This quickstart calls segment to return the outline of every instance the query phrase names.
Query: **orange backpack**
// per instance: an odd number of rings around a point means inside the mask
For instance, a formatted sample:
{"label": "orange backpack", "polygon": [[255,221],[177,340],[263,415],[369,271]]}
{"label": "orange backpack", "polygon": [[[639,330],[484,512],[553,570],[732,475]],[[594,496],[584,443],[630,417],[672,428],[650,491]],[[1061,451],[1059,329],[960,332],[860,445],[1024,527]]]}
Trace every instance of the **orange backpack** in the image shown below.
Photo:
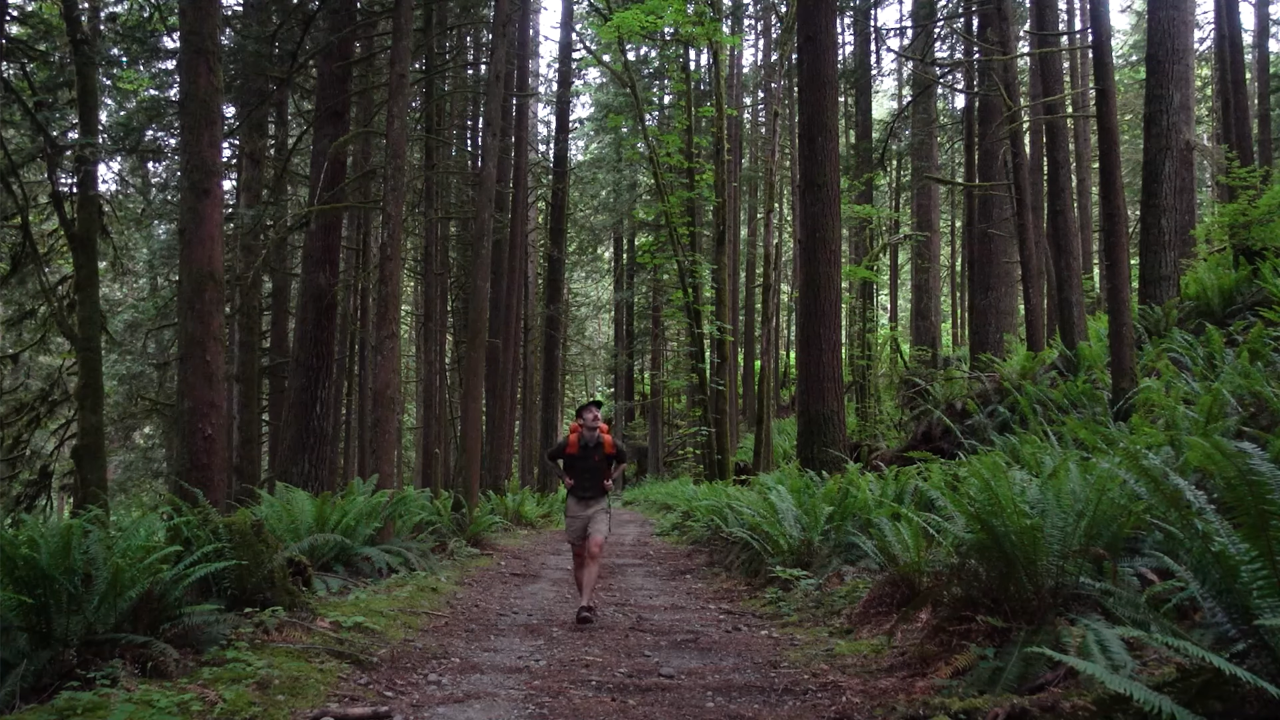
{"label": "orange backpack", "polygon": [[[568,437],[565,451],[567,455],[577,455],[579,450],[580,430],[575,422],[571,427],[571,431]],[[614,441],[611,435],[607,434],[607,428],[602,424],[601,426],[600,437],[603,443],[606,456],[613,456],[616,454]]]}

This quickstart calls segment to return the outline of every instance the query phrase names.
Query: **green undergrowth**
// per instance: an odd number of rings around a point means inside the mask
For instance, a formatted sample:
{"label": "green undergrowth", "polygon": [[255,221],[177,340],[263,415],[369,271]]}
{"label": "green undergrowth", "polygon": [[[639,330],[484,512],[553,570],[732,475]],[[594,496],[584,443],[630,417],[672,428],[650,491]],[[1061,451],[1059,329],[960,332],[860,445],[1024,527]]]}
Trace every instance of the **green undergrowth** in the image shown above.
{"label": "green undergrowth", "polygon": [[59,720],[66,717],[105,720],[192,720],[217,717],[232,720],[289,720],[300,709],[320,707],[340,675],[354,667],[370,667],[384,650],[424,629],[455,590],[458,577],[489,562],[477,553],[464,551],[437,562],[430,570],[405,573],[375,584],[353,585],[340,592],[318,594],[307,613],[288,613],[280,608],[243,613],[243,624],[222,647],[190,660],[190,670],[171,680],[139,678],[119,662],[108,665],[93,678],[100,686],[91,690],[79,689],[77,682],[45,704],[33,706],[10,716],[16,720]]}
{"label": "green undergrowth", "polygon": [[[475,554],[474,547],[513,529],[547,527],[558,522],[561,496],[543,495],[512,485],[499,492],[486,491],[473,512],[455,494],[410,488],[378,489],[374,480],[355,480],[336,491],[314,495],[283,484],[229,515],[218,514],[207,504],[187,504],[171,499],[154,509],[73,517],[19,516],[0,520],[0,713],[47,701],[61,692],[75,707],[64,717],[95,717],[79,709],[134,685],[145,688],[146,705],[161,714],[187,707],[165,691],[204,657],[214,668],[237,665],[222,656],[243,653],[278,634],[306,632],[349,646],[306,648],[304,654],[326,653],[339,659],[368,659],[379,643],[395,642],[416,629],[426,599],[445,591],[448,582],[440,570]],[[225,700],[220,711],[235,716],[235,703]],[[289,682],[290,688],[307,686],[304,678]],[[372,633],[378,640],[358,640],[361,632]]]}
{"label": "green undergrowth", "polygon": [[[651,481],[627,490],[627,501],[655,517],[657,531],[708,550],[725,568],[759,583],[761,602],[785,619],[843,629],[850,649],[883,634],[914,655],[915,669],[933,680],[939,703],[989,708],[1056,688],[1115,717],[1244,718],[1280,716],[1280,265],[1237,266],[1228,254],[1216,254],[1188,269],[1179,302],[1141,313],[1138,381],[1125,422],[1114,420],[1103,318],[1091,323],[1091,343],[1081,346],[1068,364],[1059,350],[1014,354],[983,374],[959,374],[935,385],[920,415],[934,414],[957,438],[951,460],[919,456],[915,465],[866,468],[852,463],[841,473],[818,476],[791,464],[736,483],[696,482],[688,478]],[[947,717],[982,717],[957,709]]]}

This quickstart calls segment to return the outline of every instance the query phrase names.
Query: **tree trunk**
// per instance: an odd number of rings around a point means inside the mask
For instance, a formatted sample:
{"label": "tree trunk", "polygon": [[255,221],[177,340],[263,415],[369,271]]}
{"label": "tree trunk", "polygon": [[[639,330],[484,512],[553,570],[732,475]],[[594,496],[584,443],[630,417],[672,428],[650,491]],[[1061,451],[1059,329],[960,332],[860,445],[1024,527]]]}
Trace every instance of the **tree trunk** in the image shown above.
{"label": "tree trunk", "polygon": [[664,475],[665,443],[663,421],[663,411],[665,373],[663,369],[663,334],[662,330],[663,298],[661,276],[657,266],[650,266],[651,297],[650,302],[650,324],[649,331],[650,347],[648,380],[649,394],[646,410],[648,451],[648,465],[647,470],[650,477],[660,477]]}
{"label": "tree trunk", "polygon": [[1057,294],[1060,339],[1067,353],[1074,353],[1078,343],[1087,341],[1081,262],[1080,234],[1077,228],[1072,186],[1069,136],[1063,99],[1065,91],[1058,37],[1058,8],[1056,0],[1034,0],[1032,11],[1034,33],[1033,46],[1037,48],[1037,64],[1045,99],[1045,135],[1047,162],[1047,214],[1053,219],[1048,228]]}
{"label": "tree trunk", "polygon": [[401,368],[400,310],[402,303],[404,201],[406,194],[406,169],[409,92],[409,71],[413,21],[413,0],[395,0],[391,13],[391,38],[386,129],[385,167],[382,218],[384,237],[379,251],[377,308],[374,327],[371,438],[373,472],[378,475],[378,488],[393,489],[400,487],[400,479],[396,471],[396,458],[400,446]]}
{"label": "tree trunk", "polygon": [[262,100],[269,96],[272,46],[265,38],[271,23],[270,0],[250,0],[244,4],[243,25],[245,29],[243,75],[237,87],[237,115],[240,124],[238,185],[236,194],[237,280],[236,361],[235,386],[234,499],[240,504],[252,502],[255,491],[262,486],[262,381],[261,366],[263,229],[265,224],[261,215],[265,184],[265,165],[268,148],[269,116],[270,106]]}
{"label": "tree trunk", "polygon": [[[865,208],[874,207],[875,176],[873,132],[872,0],[859,0],[854,9],[854,61],[853,65],[854,121],[854,143],[855,203]],[[862,425],[869,426],[874,421],[876,410],[874,377],[875,373],[875,353],[878,331],[877,306],[877,284],[873,278],[859,277],[856,287],[857,308],[855,366],[853,374],[858,419]],[[870,218],[858,217],[854,224],[853,262],[875,274],[877,261],[871,257],[874,227]]]}
{"label": "tree trunk", "polygon": [[[1076,34],[1075,13],[1075,1],[1067,0],[1067,31],[1068,45],[1079,46],[1069,52],[1071,84],[1071,106],[1079,235],[1085,298],[1093,298],[1096,294],[1093,266],[1094,245],[1093,237],[1092,170],[1092,152],[1089,119],[1091,114],[1089,80],[1090,68],[1087,33]],[[1089,0],[1079,0],[1079,16],[1081,27],[1088,27]]]}
{"label": "tree trunk", "polygon": [[1108,0],[1091,0],[1090,17],[1093,36],[1093,55],[1097,94],[1101,239],[1106,252],[1108,332],[1111,365],[1112,389],[1111,403],[1114,413],[1122,420],[1127,418],[1130,398],[1136,387],[1136,358],[1133,317],[1130,302],[1130,271],[1127,214],[1122,176],[1121,149],[1112,48],[1109,5]]}
{"label": "tree trunk", "polygon": [[[1043,94],[1039,74],[1035,69],[1035,60],[1031,58],[1029,64],[1028,79],[1030,114],[1029,127],[1030,205],[1037,260],[1035,271],[1041,280],[1038,286],[1040,302],[1035,306],[1037,310],[1043,309],[1044,319],[1043,332],[1036,335],[1039,340],[1036,351],[1044,349],[1046,340],[1056,335],[1058,324],[1058,315],[1056,303],[1052,301],[1056,294],[1053,270],[1046,238],[1045,215],[1045,179]],[[1024,275],[1024,298],[1027,282],[1036,282],[1036,277]],[[1050,299],[1047,303],[1043,302],[1046,297]]]}
{"label": "tree trunk", "polygon": [[1146,78],[1143,120],[1143,152],[1140,214],[1138,302],[1143,305],[1160,306],[1178,296],[1181,271],[1180,262],[1192,254],[1195,219],[1194,108],[1194,46],[1195,6],[1193,0],[1172,0],[1148,6]]}
{"label": "tree trunk", "polygon": [[613,421],[610,428],[613,435],[621,438],[625,428],[625,416],[621,414],[625,395],[624,363],[625,359],[625,296],[627,291],[625,280],[625,235],[621,217],[615,221],[612,233],[612,259],[613,299],[612,309],[613,335],[611,357],[614,395],[613,408]]}
{"label": "tree trunk", "polygon": [[421,476],[415,479],[416,487],[436,489],[442,487],[445,469],[441,462],[445,419],[442,385],[437,379],[445,373],[444,325],[448,323],[439,301],[443,294],[447,294],[448,276],[443,274],[440,261],[441,245],[446,241],[441,232],[436,135],[443,129],[437,74],[440,65],[437,34],[443,34],[438,22],[437,5],[425,10],[423,31],[425,52],[423,91],[426,125],[423,146],[423,199],[422,296],[421,345],[418,361],[420,430]]}
{"label": "tree trunk", "polygon": [[980,190],[976,192],[974,234],[970,257],[969,289],[970,359],[974,368],[983,368],[987,363],[983,356],[1004,357],[1007,350],[1006,339],[1016,331],[1016,279],[1013,272],[1015,248],[1010,220],[1013,216],[1012,197],[1004,189],[1010,184],[1003,159],[1009,151],[1009,136],[1004,117],[1005,102],[1000,87],[1002,71],[999,63],[1005,61],[1009,39],[1008,26],[1001,23],[997,9],[993,3],[977,8],[977,38],[981,51],[978,69],[978,99],[976,111],[977,154],[976,173]]}
{"label": "tree trunk", "polygon": [[291,142],[289,128],[290,85],[283,81],[276,89],[273,98],[274,125],[272,155],[277,181],[272,193],[276,207],[276,227],[267,249],[271,288],[269,302],[271,320],[268,331],[267,402],[268,426],[268,487],[273,488],[278,475],[285,437],[288,432],[284,424],[287,403],[290,326],[289,322],[292,296],[292,278],[290,258],[289,233],[280,227],[287,212],[288,184],[289,173],[285,170],[291,154]]}
{"label": "tree trunk", "polygon": [[76,180],[76,220],[67,237],[72,257],[76,320],[73,342],[77,371],[74,395],[77,422],[75,440],[71,453],[76,475],[72,511],[79,512],[93,508],[108,509],[108,485],[104,411],[105,397],[103,373],[102,340],[103,326],[100,293],[98,240],[102,225],[99,183],[100,84],[98,63],[101,20],[101,9],[97,0],[87,0],[87,24],[78,0],[63,0],[62,9],[75,72],[77,135],[74,169]]}
{"label": "tree trunk", "polygon": [[475,199],[475,219],[472,233],[471,286],[468,308],[466,352],[462,373],[461,408],[462,475],[466,485],[468,507],[475,511],[479,498],[483,457],[485,361],[488,331],[490,282],[492,269],[493,213],[498,175],[499,136],[504,95],[504,81],[507,70],[508,37],[510,32],[509,0],[496,0],[483,111],[483,135],[481,139],[479,176]]}
{"label": "tree trunk", "polygon": [[774,245],[777,203],[776,198],[777,176],[780,142],[780,114],[776,99],[778,71],[782,64],[781,51],[775,59],[773,51],[772,12],[765,6],[763,14],[763,44],[762,63],[765,68],[762,81],[763,109],[766,144],[763,181],[764,191],[762,245],[763,254],[761,296],[760,367],[754,409],[754,441],[752,467],[757,474],[773,468],[772,420],[774,409],[776,367],[774,361],[776,353],[776,306]]}
{"label": "tree trunk", "polygon": [[[740,295],[741,288],[742,196],[741,180],[743,164],[743,47],[735,43],[730,49],[728,105],[735,112],[727,118],[728,153],[727,190],[729,247],[728,251],[730,339],[729,369],[729,407],[727,412],[729,421],[729,464],[732,469],[734,455],[739,445],[742,413],[740,390],[741,368],[740,359],[742,332],[742,321]],[[743,0],[732,0],[730,32],[733,36],[745,39],[745,5]]]}
{"label": "tree trunk", "polygon": [[[961,343],[970,343],[968,302],[970,297],[970,279],[972,275],[972,254],[977,234],[977,148],[977,66],[975,61],[974,24],[974,12],[970,10],[964,13],[964,79],[965,101],[962,111],[962,123],[964,166],[963,228],[962,233],[960,307]],[[870,125],[870,102],[868,98],[866,124]],[[869,43],[866,51],[868,72],[870,65],[870,50]],[[870,127],[866,135],[870,139]]]}
{"label": "tree trunk", "polygon": [[838,149],[837,3],[833,0],[809,0],[796,6],[797,49],[798,155],[801,185],[798,206],[802,214],[797,263],[804,281],[799,290],[797,337],[797,458],[807,470],[836,472],[843,467],[846,433],[840,346],[840,219]]}
{"label": "tree trunk", "polygon": [[[534,465],[539,444],[536,437],[536,411],[533,368],[534,358],[530,351],[533,345],[532,326],[527,319],[534,317],[533,303],[536,298],[536,273],[531,279],[529,275],[530,245],[530,227],[534,224],[531,210],[535,206],[530,188],[529,158],[531,121],[537,119],[531,92],[531,69],[537,66],[536,51],[532,42],[535,1],[521,0],[516,55],[514,152],[510,246],[514,256],[508,276],[507,294],[518,295],[515,316],[510,319],[504,339],[507,367],[513,384],[508,397],[511,404],[507,419],[501,428],[508,448],[515,444],[514,424],[516,413],[515,397],[519,390],[520,432],[519,469],[521,485],[532,487]],[[518,368],[521,373],[519,385],[514,384]],[[509,449],[505,457],[512,457]]]}
{"label": "tree trunk", "polygon": [[912,58],[911,173],[913,220],[913,236],[911,244],[911,309],[910,326],[911,360],[914,365],[930,368],[937,367],[942,346],[941,321],[941,250],[939,189],[934,178],[939,174],[937,126],[937,81],[934,66],[934,45],[937,10],[935,0],[913,0],[911,21],[915,33],[908,52]]}
{"label": "tree trunk", "polygon": [[349,202],[346,228],[349,245],[354,246],[358,255],[357,268],[352,274],[351,291],[355,293],[356,345],[354,384],[351,390],[355,395],[355,415],[352,421],[356,458],[355,475],[366,479],[374,475],[372,446],[374,313],[373,286],[376,248],[372,207],[374,177],[378,171],[373,166],[376,100],[372,91],[378,79],[372,68],[372,60],[377,55],[376,42],[377,27],[366,25],[367,29],[359,39],[354,67],[361,71],[356,77],[356,105],[355,110],[357,142],[351,168],[353,199]]}
{"label": "tree trunk", "polygon": [[177,327],[178,369],[178,495],[193,503],[201,497],[217,510],[226,509],[229,431],[225,391],[225,299],[223,238],[222,137],[221,9],[219,0],[190,0],[179,5],[179,99],[180,157],[178,322]]}
{"label": "tree trunk", "polygon": [[1269,12],[1269,0],[1254,0],[1255,10],[1255,45],[1254,49],[1256,66],[1255,72],[1257,107],[1257,164],[1268,173],[1273,166],[1273,147],[1271,125],[1269,44],[1271,27]]}
{"label": "tree trunk", "polygon": [[[1238,0],[1215,0],[1214,7],[1215,44],[1218,66],[1218,80],[1217,87],[1220,101],[1221,125],[1227,151],[1234,155],[1234,159],[1242,169],[1254,165],[1252,131],[1250,126],[1247,84],[1239,5]],[[1235,196],[1228,183],[1228,198]]]}
{"label": "tree trunk", "polygon": [[1003,86],[1001,94],[1005,101],[1005,125],[1008,135],[1012,177],[1013,204],[1019,261],[1022,274],[1022,288],[1027,348],[1036,353],[1045,347],[1043,277],[1045,262],[1040,238],[1036,231],[1033,219],[1031,189],[1028,164],[1022,129],[1021,98],[1017,64],[1013,57],[1015,49],[1012,8],[1007,0],[1001,0],[996,7],[999,31],[1006,57],[999,62]]}
{"label": "tree trunk", "polygon": [[[757,316],[757,289],[756,280],[759,262],[758,242],[760,226],[759,217],[759,193],[761,165],[759,148],[760,136],[758,111],[753,107],[747,129],[747,137],[750,168],[747,191],[746,265],[745,272],[743,334],[742,338],[743,374],[742,398],[744,411],[750,413],[754,424],[756,384],[756,365],[758,353]],[[757,52],[756,75],[760,76],[766,63],[760,59]]]}
{"label": "tree trunk", "polygon": [[323,48],[317,56],[315,112],[310,168],[309,207],[313,217],[303,249],[297,317],[289,376],[291,380],[285,423],[287,431],[280,467],[284,481],[315,493],[333,489],[330,447],[333,437],[330,408],[334,370],[337,311],[337,287],[341,247],[343,188],[346,178],[346,149],[337,143],[349,130],[350,91],[356,8],[355,0],[337,0],[323,8]]}
{"label": "tree trunk", "polygon": [[[636,252],[637,230],[634,218],[634,206],[628,212],[629,218],[626,243],[625,278],[626,295],[624,301],[625,314],[624,325],[623,379],[625,387],[623,399],[623,416],[626,428],[630,428],[636,417],[636,345],[635,310],[637,257]],[[624,440],[629,439],[629,434]]]}
{"label": "tree trunk", "polygon": [[[714,458],[712,479],[727,480],[732,477],[731,419],[733,410],[732,345],[731,294],[732,290],[730,262],[732,258],[729,235],[732,223],[730,219],[731,198],[729,186],[732,172],[729,166],[729,156],[724,79],[725,71],[722,42],[718,38],[712,40],[710,49],[712,74],[714,117],[713,134],[715,207],[714,212],[715,237],[714,241],[715,331],[713,402]],[[724,17],[721,0],[713,0],[713,13],[718,22]],[[837,229],[837,267],[839,263],[839,246]],[[840,293],[837,277],[837,298]],[[837,324],[837,353],[839,333]]]}
{"label": "tree trunk", "polygon": [[[541,401],[542,407],[540,441],[544,446],[560,436],[561,410],[563,401],[561,348],[565,327],[564,306],[569,170],[568,150],[572,88],[574,71],[573,48],[574,0],[562,0],[559,43],[551,190],[548,212],[547,269],[545,283],[545,297]],[[545,493],[555,490],[555,480],[545,462],[540,462],[539,486]]]}

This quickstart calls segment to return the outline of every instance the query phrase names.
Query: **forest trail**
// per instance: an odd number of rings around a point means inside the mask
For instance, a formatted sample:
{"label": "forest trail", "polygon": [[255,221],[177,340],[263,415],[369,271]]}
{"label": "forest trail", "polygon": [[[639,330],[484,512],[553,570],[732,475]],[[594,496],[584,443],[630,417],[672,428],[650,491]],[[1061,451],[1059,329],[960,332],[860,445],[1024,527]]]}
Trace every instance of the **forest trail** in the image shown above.
{"label": "forest trail", "polygon": [[796,642],[750,611],[738,608],[743,588],[715,578],[695,549],[675,547],[654,537],[650,521],[635,512],[615,507],[597,595],[599,618],[595,625],[577,626],[573,622],[576,603],[569,550],[561,531],[549,531],[494,550],[493,562],[467,577],[447,613],[393,650],[376,669],[354,673],[331,696],[332,705],[385,705],[405,720],[424,719],[460,720],[618,718],[853,718],[860,700],[839,679],[797,665],[786,657]]}

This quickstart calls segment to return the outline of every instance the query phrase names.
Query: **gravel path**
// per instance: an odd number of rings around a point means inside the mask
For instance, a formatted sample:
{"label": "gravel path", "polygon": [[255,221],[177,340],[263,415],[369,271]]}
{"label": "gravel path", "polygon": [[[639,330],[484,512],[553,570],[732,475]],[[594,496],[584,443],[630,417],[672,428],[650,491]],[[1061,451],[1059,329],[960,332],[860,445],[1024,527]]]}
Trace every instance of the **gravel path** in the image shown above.
{"label": "gravel path", "polygon": [[561,532],[551,531],[494,551],[494,562],[466,578],[447,615],[402,644],[374,671],[334,691],[344,705],[366,698],[388,706],[403,719],[462,720],[616,718],[856,718],[859,704],[836,679],[787,663],[786,652],[795,642],[737,604],[744,590],[707,572],[698,552],[656,540],[648,519],[632,511],[615,508],[598,591],[599,620],[592,626],[576,626],[573,621],[576,604],[569,549]]}

